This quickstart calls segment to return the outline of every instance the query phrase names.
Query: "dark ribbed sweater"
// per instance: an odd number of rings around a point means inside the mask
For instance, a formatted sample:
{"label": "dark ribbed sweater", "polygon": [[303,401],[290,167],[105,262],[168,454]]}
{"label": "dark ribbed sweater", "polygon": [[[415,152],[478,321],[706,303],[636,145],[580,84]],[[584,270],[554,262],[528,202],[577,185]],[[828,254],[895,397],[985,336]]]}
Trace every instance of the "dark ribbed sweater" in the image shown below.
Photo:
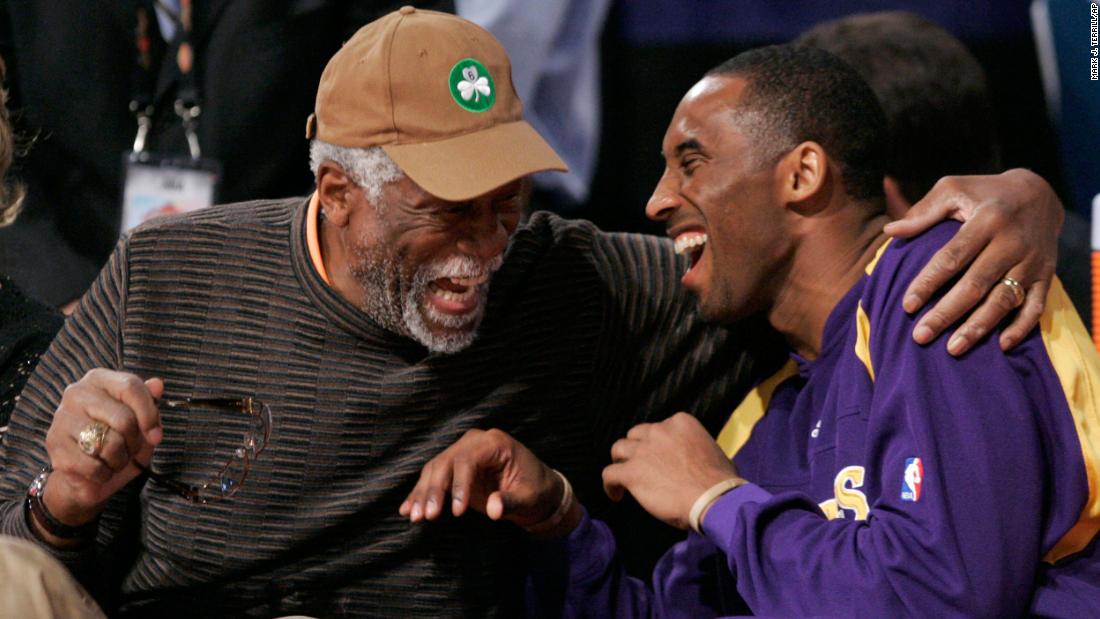
{"label": "dark ribbed sweater", "polygon": [[[753,368],[745,346],[724,330],[703,327],[676,279],[685,267],[662,238],[602,233],[589,224],[538,213],[515,233],[502,269],[493,278],[485,319],[475,344],[459,354],[439,355],[381,329],[324,283],[312,266],[305,241],[305,200],[297,199],[221,206],[141,227],[121,243],[102,274],[43,358],[12,418],[4,449],[2,532],[29,538],[21,501],[27,487],[47,459],[43,440],[64,388],[97,366],[165,379],[166,397],[254,395],[270,405],[274,422],[269,441],[237,495],[216,503],[196,506],[141,478],[113,497],[101,518],[96,542],[79,552],[55,552],[112,612],[147,616],[274,616],[300,613],[318,616],[513,616],[521,612],[525,538],[514,526],[473,515],[410,526],[396,510],[415,482],[423,464],[471,428],[502,427],[572,479],[581,497],[600,511],[599,473],[611,442],[636,421],[666,417],[679,409],[724,414],[745,391]],[[207,412],[162,410],[164,440],[153,456],[152,469],[194,484],[207,481],[232,452],[238,421]]]}

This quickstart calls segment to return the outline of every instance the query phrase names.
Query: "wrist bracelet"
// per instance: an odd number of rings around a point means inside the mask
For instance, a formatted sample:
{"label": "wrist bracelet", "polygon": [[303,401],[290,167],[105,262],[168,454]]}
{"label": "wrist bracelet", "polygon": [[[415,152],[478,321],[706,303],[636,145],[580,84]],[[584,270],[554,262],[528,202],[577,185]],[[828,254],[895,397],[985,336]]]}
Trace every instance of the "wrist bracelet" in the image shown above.
{"label": "wrist bracelet", "polygon": [[574,497],[573,491],[570,483],[564,475],[555,469],[552,469],[553,473],[557,475],[561,480],[563,484],[563,493],[561,501],[555,512],[545,519],[533,525],[523,528],[528,532],[536,535],[548,532],[552,530],[560,524],[568,512],[572,504]]}
{"label": "wrist bracelet", "polygon": [[694,503],[689,513],[689,524],[692,530],[701,535],[703,535],[700,519],[708,507],[716,501],[719,497],[736,488],[747,483],[746,479],[735,477],[717,483],[708,489],[699,496]]}
{"label": "wrist bracelet", "polygon": [[68,540],[79,539],[87,539],[93,537],[98,527],[98,518],[87,523],[75,526],[67,525],[56,519],[48,510],[43,500],[46,482],[51,472],[51,468],[46,468],[37,476],[28,489],[25,505],[25,514],[32,532],[35,532],[34,523],[30,522],[32,518],[47,532],[55,537]]}

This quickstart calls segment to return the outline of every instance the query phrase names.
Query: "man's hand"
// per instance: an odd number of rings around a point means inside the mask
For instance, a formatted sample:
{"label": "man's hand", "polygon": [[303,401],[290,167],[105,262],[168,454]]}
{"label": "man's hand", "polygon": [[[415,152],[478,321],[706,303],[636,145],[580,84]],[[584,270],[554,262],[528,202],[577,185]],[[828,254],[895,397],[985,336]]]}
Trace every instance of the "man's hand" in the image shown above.
{"label": "man's hand", "polygon": [[470,430],[454,444],[432,459],[423,467],[419,481],[398,510],[400,515],[415,523],[423,519],[432,520],[441,515],[444,498],[450,494],[452,514],[459,517],[470,507],[494,520],[506,519],[524,528],[542,522],[554,514],[563,499],[564,485],[556,474],[523,445],[501,430],[492,429],[487,431]]}
{"label": "man's hand", "polygon": [[612,446],[611,455],[614,463],[603,470],[604,488],[609,497],[616,501],[621,500],[624,492],[630,492],[644,509],[663,522],[682,529],[688,528],[689,513],[695,501],[707,490],[717,483],[739,475],[734,466],[695,417],[681,412],[660,423],[641,424],[631,429],[625,438],[618,441]]}
{"label": "man's hand", "polygon": [[[43,500],[48,511],[58,520],[67,525],[76,526],[92,521],[104,507],[106,501],[142,472],[133,462],[147,466],[163,434],[158,410],[154,401],[162,395],[164,386],[160,378],[144,381],[132,374],[102,369],[89,371],[80,381],[67,387],[46,437],[46,447],[53,470],[49,478]],[[94,456],[83,452],[78,442],[81,431],[94,422],[102,422],[109,427],[100,450]],[[58,542],[40,529],[47,541]]]}
{"label": "man's hand", "polygon": [[1051,188],[1041,177],[1027,170],[1015,169],[998,175],[945,177],[900,220],[886,225],[885,233],[897,237],[911,237],[948,217],[965,222],[955,237],[937,253],[910,285],[904,298],[904,309],[911,313],[917,311],[945,284],[969,265],[965,274],[939,302],[920,319],[912,334],[916,343],[927,344],[974,308],[973,312],[948,340],[948,351],[955,356],[961,354],[982,338],[1019,305],[1013,291],[1000,281],[1007,276],[1021,283],[1026,293],[1022,308],[1000,337],[1001,348],[1006,350],[1018,344],[1038,322],[1055,269],[1058,238],[1064,216],[1063,207]]}

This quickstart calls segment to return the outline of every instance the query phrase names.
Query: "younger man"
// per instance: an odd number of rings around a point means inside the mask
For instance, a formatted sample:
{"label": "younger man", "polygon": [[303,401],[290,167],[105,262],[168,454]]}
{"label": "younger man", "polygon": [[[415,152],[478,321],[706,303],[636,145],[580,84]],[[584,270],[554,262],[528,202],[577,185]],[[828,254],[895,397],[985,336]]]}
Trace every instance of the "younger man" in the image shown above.
{"label": "younger man", "polygon": [[[693,259],[681,282],[698,298],[703,317],[726,323],[761,312],[787,340],[792,361],[745,398],[718,440],[731,445],[732,463],[695,419],[683,413],[661,423],[637,425],[614,446],[602,480],[613,499],[629,491],[650,513],[669,524],[699,531],[669,552],[655,570],[653,590],[623,575],[610,532],[573,502],[567,484],[502,432],[471,433],[425,468],[434,474],[409,496],[413,505],[446,474],[457,514],[469,505],[496,518],[505,517],[543,536],[568,535],[563,543],[542,548],[543,569],[533,577],[534,603],[544,608],[561,604],[563,614],[603,616],[709,616],[738,610],[741,597],[756,615],[1095,616],[1100,610],[1100,489],[1100,406],[1096,400],[1100,361],[1058,282],[1049,295],[1039,329],[1006,355],[991,337],[957,360],[941,346],[919,347],[908,336],[918,318],[899,310],[907,284],[956,229],[944,223],[916,239],[887,243],[882,182],[885,121],[872,93],[849,66],[820,50],[774,47],[744,53],[712,71],[684,97],[665,136],[666,170],[646,210],[651,218],[664,222],[678,250]],[[564,600],[555,594],[564,577]]]}

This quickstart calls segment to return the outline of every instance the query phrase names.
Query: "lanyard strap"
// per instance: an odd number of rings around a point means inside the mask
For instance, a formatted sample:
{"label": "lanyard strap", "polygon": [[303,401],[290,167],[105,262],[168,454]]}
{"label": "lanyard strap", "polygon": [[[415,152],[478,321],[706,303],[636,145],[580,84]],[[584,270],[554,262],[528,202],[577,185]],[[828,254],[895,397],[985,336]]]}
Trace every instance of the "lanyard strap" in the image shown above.
{"label": "lanyard strap", "polygon": [[176,31],[170,46],[175,58],[176,80],[176,98],[173,109],[181,119],[192,159],[200,159],[201,151],[197,137],[198,119],[201,112],[201,99],[199,85],[195,75],[195,58],[192,43],[192,0],[179,0],[178,14],[162,0],[137,0],[136,15],[135,44],[136,60],[135,64],[134,95],[129,107],[137,118],[138,128],[133,147],[135,154],[144,151],[145,141],[152,124],[156,83],[159,71],[154,70],[152,50],[151,25],[155,17],[153,3],[176,24]]}
{"label": "lanyard strap", "polygon": [[151,118],[154,110],[153,103],[156,75],[153,69],[152,42],[149,34],[152,11],[147,4],[139,0],[136,10],[135,49],[136,56],[133,80],[133,96],[130,103],[130,110],[137,118],[138,127],[133,146],[134,153],[141,153],[144,149],[146,139],[151,126]]}

